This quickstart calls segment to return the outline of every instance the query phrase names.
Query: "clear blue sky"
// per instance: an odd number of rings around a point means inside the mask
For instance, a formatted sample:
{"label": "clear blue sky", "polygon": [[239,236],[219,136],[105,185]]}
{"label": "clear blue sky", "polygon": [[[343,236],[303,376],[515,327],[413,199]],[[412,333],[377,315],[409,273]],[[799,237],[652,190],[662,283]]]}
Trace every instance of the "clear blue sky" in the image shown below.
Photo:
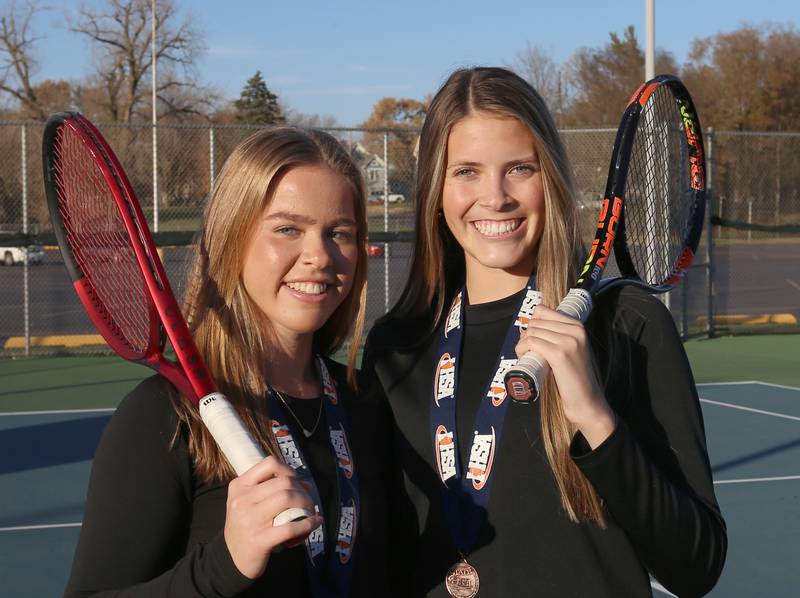
{"label": "clear blue sky", "polygon": [[[200,78],[235,100],[248,78],[261,69],[268,86],[292,108],[301,112],[333,115],[341,125],[356,125],[367,118],[375,102],[385,96],[421,98],[434,91],[453,68],[478,64],[508,64],[528,43],[541,46],[560,62],[582,47],[602,47],[608,40],[609,31],[622,32],[627,25],[635,26],[640,43],[644,46],[645,0],[572,0],[538,1],[408,0],[388,1],[338,0],[173,0],[184,14],[191,13],[205,35],[207,50],[199,64]],[[797,0],[703,0],[681,3],[670,0],[656,0],[656,46],[670,51],[682,64],[694,39],[736,29],[742,24],[790,24],[800,29],[800,5]],[[35,80],[80,78],[90,71],[90,55],[84,40],[65,31],[62,14],[70,8],[55,8],[38,19],[38,32],[45,37],[38,44],[39,70]],[[60,3],[64,7],[78,5],[78,0]]]}

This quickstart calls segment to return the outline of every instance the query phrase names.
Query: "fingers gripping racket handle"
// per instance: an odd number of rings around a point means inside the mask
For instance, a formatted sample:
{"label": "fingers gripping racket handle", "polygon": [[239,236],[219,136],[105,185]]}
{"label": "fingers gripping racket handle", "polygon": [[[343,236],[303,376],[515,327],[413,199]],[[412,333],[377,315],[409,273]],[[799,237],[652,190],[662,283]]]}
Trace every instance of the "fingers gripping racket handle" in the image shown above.
{"label": "fingers gripping racket handle", "polygon": [[[199,408],[201,418],[218,445],[220,449],[236,471],[237,475],[241,475],[266,457],[265,453],[253,439],[229,401],[220,393],[212,393],[200,399]],[[300,508],[290,508],[278,514],[273,521],[273,527],[312,516],[307,510]]]}
{"label": "fingers gripping racket handle", "polygon": [[[536,400],[540,394],[540,390],[550,370],[549,366],[545,360],[534,352],[528,352],[520,358],[515,366],[507,372],[504,378],[507,394],[516,402],[531,402]],[[592,301],[590,293],[582,289],[572,288],[557,307],[558,312],[583,322],[587,319],[592,307]]]}

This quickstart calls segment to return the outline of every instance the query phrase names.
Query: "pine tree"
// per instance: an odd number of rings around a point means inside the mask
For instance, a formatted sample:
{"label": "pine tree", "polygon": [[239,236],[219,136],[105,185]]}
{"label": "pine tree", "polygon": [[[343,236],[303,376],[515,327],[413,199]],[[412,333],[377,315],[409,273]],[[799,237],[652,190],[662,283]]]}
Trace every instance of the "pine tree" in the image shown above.
{"label": "pine tree", "polygon": [[234,102],[237,112],[236,117],[238,121],[250,124],[280,124],[286,120],[278,103],[278,97],[268,89],[260,71],[258,71],[247,82],[240,95],[240,99]]}

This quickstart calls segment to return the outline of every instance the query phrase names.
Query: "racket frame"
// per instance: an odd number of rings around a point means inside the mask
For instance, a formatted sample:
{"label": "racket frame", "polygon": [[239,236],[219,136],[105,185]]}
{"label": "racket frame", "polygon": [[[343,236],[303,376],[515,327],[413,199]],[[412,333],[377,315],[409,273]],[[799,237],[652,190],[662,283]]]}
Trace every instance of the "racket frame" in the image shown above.
{"label": "racket frame", "polygon": [[[197,406],[203,397],[219,391],[198,352],[171,288],[138,202],[126,175],[114,153],[92,123],[78,113],[63,112],[52,116],[45,127],[43,146],[46,195],[56,238],[74,287],[90,318],[108,344],[123,358],[148,366],[163,375]],[[93,290],[92,283],[81,270],[70,246],[59,205],[55,167],[58,131],[62,127],[68,127],[95,159],[94,163],[99,169],[118,208],[147,289],[146,293],[151,325],[147,350],[143,353],[136,352],[116,334],[110,321],[102,314],[110,312]],[[163,354],[167,336],[173,348],[178,362],[169,361]]]}
{"label": "racket frame", "polygon": [[[673,75],[659,75],[640,86],[631,97],[621,119],[614,142],[605,191],[598,220],[596,233],[587,257],[574,286],[558,306],[557,311],[583,322],[589,317],[593,303],[593,298],[617,286],[627,284],[637,286],[653,293],[662,293],[670,290],[678,283],[692,263],[703,229],[705,209],[705,157],[700,122],[692,99],[682,82]],[[690,186],[695,190],[689,228],[684,232],[683,249],[666,280],[656,285],[649,284],[637,273],[627,248],[625,232],[625,191],[631,154],[641,113],[650,96],[661,86],[668,86],[676,102],[683,121],[683,131],[688,149]],[[529,352],[503,376],[507,393],[515,402],[527,403],[538,399],[541,385],[549,372],[549,366],[542,358]],[[621,277],[602,279],[603,272],[613,252]]]}
{"label": "racket frame", "polygon": [[690,186],[694,190],[691,214],[688,220],[690,225],[684,232],[682,243],[683,249],[666,279],[659,284],[651,284],[643,280],[634,267],[626,242],[624,200],[621,220],[614,244],[614,254],[621,276],[600,281],[594,295],[598,295],[620,284],[632,284],[653,293],[664,293],[675,287],[691,265],[702,235],[706,208],[705,177],[705,156],[701,125],[691,96],[681,81],[673,75],[659,75],[641,86],[633,95],[623,116],[633,128],[626,132],[630,137],[630,143],[621,145],[620,152],[627,152],[619,157],[626,165],[620,181],[614,181],[614,194],[624,193],[635,131],[644,106],[657,87],[668,87],[677,104],[683,123],[683,131],[689,162],[689,174]]}
{"label": "racket frame", "polygon": [[[614,143],[605,192],[598,221],[596,235],[588,256],[574,287],[585,290],[594,297],[620,285],[631,284],[653,293],[662,293],[671,290],[680,280],[691,264],[702,234],[706,202],[705,193],[705,159],[701,126],[692,99],[682,82],[672,75],[659,75],[639,87],[630,99],[621,120]],[[678,106],[683,119],[684,131],[690,165],[690,183],[694,191],[694,200],[690,219],[691,225],[685,232],[682,242],[683,249],[670,274],[661,284],[652,285],[643,280],[636,270],[627,248],[625,232],[625,204],[624,197],[631,154],[638,124],[643,108],[654,91],[661,86],[668,86]],[[611,253],[611,247],[621,276],[607,279],[601,277]]]}
{"label": "racket frame", "polygon": [[[43,161],[46,195],[58,244],[77,293],[88,314],[102,336],[121,357],[147,366],[155,370],[176,386],[181,393],[198,406],[201,418],[238,476],[267,456],[247,429],[226,397],[219,392],[198,351],[175,298],[139,204],[125,173],[113,151],[91,122],[78,113],[63,112],[51,116],[45,127],[43,142]],[[101,314],[110,312],[93,290],[93,286],[81,270],[72,251],[61,214],[55,167],[58,131],[61,126],[69,127],[94,158],[93,162],[101,171],[121,216],[148,292],[145,293],[151,322],[148,346],[144,353],[137,353],[115,334],[110,320]],[[311,513],[304,508],[290,507],[277,515],[273,521],[273,527],[309,517]],[[167,336],[177,357],[177,364],[163,356]]]}

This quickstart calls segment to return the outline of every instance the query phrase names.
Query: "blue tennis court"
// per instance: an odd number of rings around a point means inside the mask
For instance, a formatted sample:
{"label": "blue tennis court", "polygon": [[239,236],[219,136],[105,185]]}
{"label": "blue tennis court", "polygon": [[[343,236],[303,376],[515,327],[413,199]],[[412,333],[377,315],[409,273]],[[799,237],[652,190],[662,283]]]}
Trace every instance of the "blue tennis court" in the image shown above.
{"label": "blue tennis court", "polygon": [[[757,382],[698,384],[702,404],[717,493],[729,530],[729,552],[722,578],[710,596],[730,598],[761,596],[795,596],[800,585],[800,571],[797,566],[796,544],[800,534],[800,388]],[[3,595],[16,598],[60,596],[68,576],[73,551],[78,537],[91,461],[100,434],[112,411],[108,409],[45,411],[0,414],[0,551],[0,577],[3,581]],[[654,582],[654,596],[671,596]]]}

